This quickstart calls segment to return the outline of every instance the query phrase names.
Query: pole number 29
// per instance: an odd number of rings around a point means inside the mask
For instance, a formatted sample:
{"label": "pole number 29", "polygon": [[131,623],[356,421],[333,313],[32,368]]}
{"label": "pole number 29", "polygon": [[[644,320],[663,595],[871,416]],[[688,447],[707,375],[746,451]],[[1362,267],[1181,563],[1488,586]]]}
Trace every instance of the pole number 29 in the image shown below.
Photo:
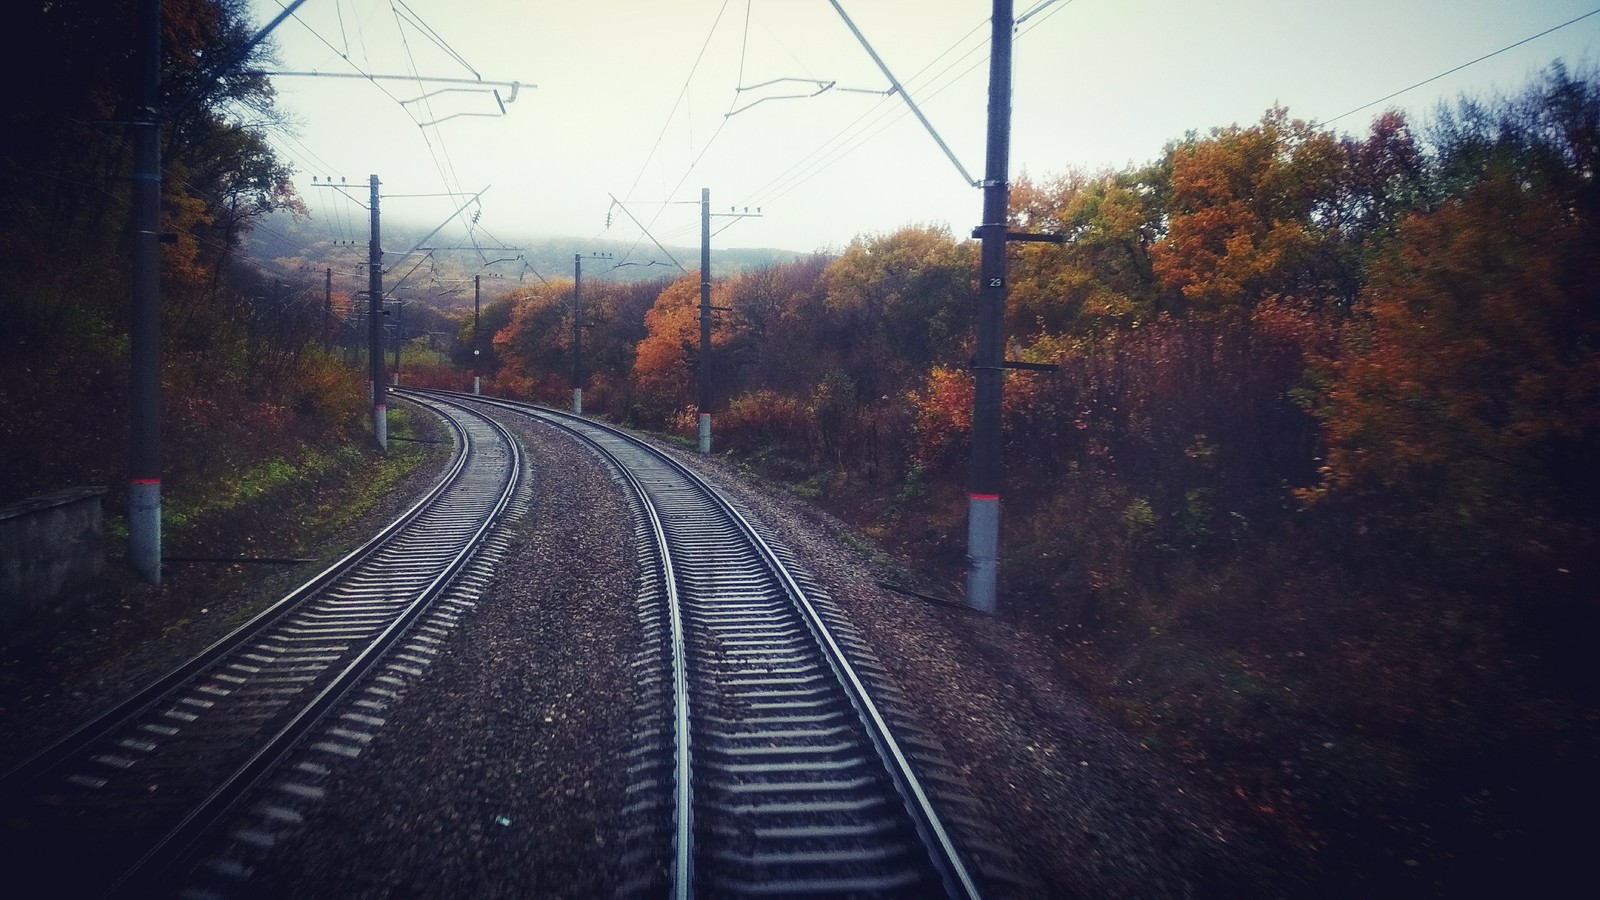
{"label": "pole number 29", "polygon": [[1004,287],[1004,277],[991,277],[988,281],[988,287],[997,289]]}

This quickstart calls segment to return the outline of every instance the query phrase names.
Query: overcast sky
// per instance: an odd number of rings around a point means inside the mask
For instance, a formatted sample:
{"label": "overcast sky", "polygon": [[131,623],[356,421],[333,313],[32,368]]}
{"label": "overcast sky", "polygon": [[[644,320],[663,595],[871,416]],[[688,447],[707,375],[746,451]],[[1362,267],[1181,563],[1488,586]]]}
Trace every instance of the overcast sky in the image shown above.
{"label": "overcast sky", "polygon": [[[433,227],[466,199],[400,195],[487,193],[444,233],[461,242],[475,212],[481,244],[541,235],[633,241],[641,234],[634,215],[664,244],[698,246],[700,188],[710,188],[714,211],[761,207],[761,218],[716,219],[714,246],[777,247],[802,251],[843,247],[858,235],[889,232],[909,224],[938,224],[964,236],[978,222],[982,199],[897,96],[828,0],[310,0],[274,33],[281,70],[461,78],[523,84],[502,115],[493,94],[472,90],[421,95],[462,85],[288,76],[275,78],[282,108],[298,121],[297,139],[273,141],[300,172],[296,183],[331,238],[364,238],[364,213],[332,191],[313,188],[312,175],[365,185],[370,173],[382,179],[385,215]],[[1041,176],[1148,162],[1186,131],[1253,122],[1276,103],[1298,118],[1324,122],[1599,8],[1592,0],[1055,0],[1017,27],[1011,174]],[[972,177],[984,172],[989,0],[839,0]],[[1334,129],[1360,132],[1383,107],[1401,107],[1422,121],[1443,98],[1518,90],[1555,58],[1581,68],[1600,56],[1599,14],[1336,121]],[[282,10],[278,0],[250,0],[258,26]],[[1019,18],[1039,0],[1015,0]]]}

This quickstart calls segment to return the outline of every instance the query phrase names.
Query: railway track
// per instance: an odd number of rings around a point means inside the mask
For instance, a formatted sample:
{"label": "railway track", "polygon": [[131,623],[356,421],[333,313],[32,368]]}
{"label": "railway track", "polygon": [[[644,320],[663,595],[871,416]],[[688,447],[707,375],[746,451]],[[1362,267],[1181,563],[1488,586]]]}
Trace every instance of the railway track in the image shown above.
{"label": "railway track", "polygon": [[980,896],[969,848],[959,848],[911,759],[923,739],[889,723],[896,697],[826,595],[730,501],[667,454],[594,421],[525,405],[474,398],[475,403],[539,420],[577,436],[611,462],[633,493],[641,547],[649,548],[640,601],[646,648],[633,662],[646,698],[631,761],[624,896]]}
{"label": "railway track", "polygon": [[[259,824],[234,831],[244,843],[271,843],[270,823],[299,820],[292,803],[319,795],[318,782],[342,759],[360,754],[408,678],[422,674],[452,621],[487,579],[479,570],[494,554],[494,527],[514,510],[523,468],[520,446],[497,422],[439,398],[414,398],[443,417],[454,435],[455,453],[446,474],[424,498],[379,534],[197,657],[9,772],[0,781],[0,836],[13,883],[48,887],[52,896],[141,895],[171,882],[203,837],[214,845],[218,826],[234,822],[246,800]],[[249,874],[247,865],[214,859],[215,870],[237,878]],[[292,771],[280,771],[291,752],[298,755]],[[274,796],[257,797],[269,785]]]}

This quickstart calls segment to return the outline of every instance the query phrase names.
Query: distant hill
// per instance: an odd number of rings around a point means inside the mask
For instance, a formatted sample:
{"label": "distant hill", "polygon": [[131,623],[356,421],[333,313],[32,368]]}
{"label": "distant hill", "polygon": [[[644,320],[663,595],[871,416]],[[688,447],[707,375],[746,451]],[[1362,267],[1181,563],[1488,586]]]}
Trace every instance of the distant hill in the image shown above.
{"label": "distant hill", "polygon": [[[480,232],[475,244],[457,229],[428,237],[427,230],[401,222],[385,223],[382,230],[386,275],[385,292],[447,308],[471,297],[472,276],[483,275],[485,292],[491,278],[497,285],[572,278],[575,252],[584,254],[584,278],[604,278],[632,283],[672,277],[698,268],[700,247],[667,246],[665,254],[647,239],[638,242],[560,237],[508,239],[504,245]],[[274,214],[247,235],[242,248],[245,259],[274,276],[320,283],[322,272],[334,270],[336,289],[362,290],[368,247],[362,223],[343,222],[338,229],[316,219],[298,219],[288,214]],[[770,248],[716,248],[711,262],[714,279],[801,258],[809,254]],[[428,238],[424,248],[405,254]]]}

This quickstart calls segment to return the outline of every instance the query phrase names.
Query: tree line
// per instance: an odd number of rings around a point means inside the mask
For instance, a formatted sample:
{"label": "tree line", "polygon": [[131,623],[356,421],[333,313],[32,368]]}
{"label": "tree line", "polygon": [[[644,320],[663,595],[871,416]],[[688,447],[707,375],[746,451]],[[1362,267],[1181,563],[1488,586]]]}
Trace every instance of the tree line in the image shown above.
{"label": "tree line", "polygon": [[[1010,248],[1009,354],[1059,369],[1009,375],[1004,413],[1010,520],[1026,539],[1067,546],[1054,575],[1084,594],[1119,584],[1162,553],[1224,544],[1306,508],[1327,507],[1416,546],[1565,557],[1592,538],[1600,387],[1596,304],[1600,85],[1557,64],[1518,97],[1460,101],[1420,129],[1395,110],[1376,117],[1364,135],[1341,135],[1271,109],[1256,123],[1185,136],[1144,167],[1021,180],[1012,188],[1012,226],[1064,235],[1065,243]],[[689,428],[698,367],[712,366],[719,446],[809,472],[825,470],[896,490],[962,483],[969,430],[976,245],[935,226],[860,237],[836,257],[815,256],[725,278],[714,286],[713,355],[699,358],[697,273],[645,287],[585,280],[586,406],[647,427]],[[558,402],[572,387],[570,281],[500,297],[479,338],[463,331],[463,343],[493,348],[486,365],[504,391]]]}
{"label": "tree line", "polygon": [[[359,425],[360,381],[322,351],[323,301],[275,284],[236,253],[242,236],[273,211],[306,212],[291,183],[291,168],[274,154],[263,132],[283,124],[269,79],[246,71],[266,61],[267,46],[257,46],[235,71],[214,78],[211,61],[233,57],[254,33],[244,0],[164,0],[162,7],[161,137],[163,242],[161,259],[163,436],[166,477],[182,504],[184,492],[252,462],[352,436]],[[0,148],[0,439],[1,493],[10,498],[75,483],[118,484],[126,478],[128,331],[131,311],[129,225],[132,159],[130,86],[138,84],[133,0],[103,2],[26,4],[13,11],[10,33],[52,53],[52,65],[5,109],[7,139]]]}

